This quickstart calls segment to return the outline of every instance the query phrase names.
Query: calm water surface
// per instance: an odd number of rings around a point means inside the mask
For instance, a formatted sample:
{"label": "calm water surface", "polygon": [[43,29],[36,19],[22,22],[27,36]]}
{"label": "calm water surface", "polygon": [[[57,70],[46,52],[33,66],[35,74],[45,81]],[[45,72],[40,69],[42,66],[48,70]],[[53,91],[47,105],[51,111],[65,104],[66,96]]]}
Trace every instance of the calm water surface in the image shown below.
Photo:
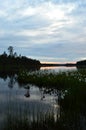
{"label": "calm water surface", "polygon": [[75,67],[67,67],[63,66],[65,67],[41,67],[41,70],[48,70],[53,72],[53,71],[57,72],[64,71],[68,71],[77,70],[77,68]]}
{"label": "calm water surface", "polygon": [[[37,111],[42,113],[46,113],[48,111],[52,111],[53,108],[54,112],[54,117],[56,118],[57,113],[59,118],[60,114],[60,106],[58,101],[59,97],[59,93],[61,95],[62,93],[58,91],[54,90],[53,92],[48,93],[44,93],[44,88],[39,88],[38,86],[30,85],[19,85],[17,81],[16,80],[16,75],[12,76],[5,76],[2,78],[0,78],[0,127],[1,127],[3,123],[2,123],[4,119],[5,118],[8,111],[16,113],[17,112],[21,109],[23,110],[21,111],[25,111],[25,110],[29,111],[31,117],[34,110],[35,112],[35,117],[37,113]],[[58,72],[59,71],[76,70],[76,68],[74,67],[70,68],[70,67],[65,68],[67,67],[44,67],[46,68],[41,68],[41,70],[46,69],[48,69],[50,71],[54,71]]]}

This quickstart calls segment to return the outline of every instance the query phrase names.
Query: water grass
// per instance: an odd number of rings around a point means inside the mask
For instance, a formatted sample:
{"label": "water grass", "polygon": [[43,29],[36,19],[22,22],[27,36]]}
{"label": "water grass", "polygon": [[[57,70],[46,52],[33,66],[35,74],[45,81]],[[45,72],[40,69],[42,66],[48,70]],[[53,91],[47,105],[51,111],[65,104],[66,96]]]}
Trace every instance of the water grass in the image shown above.
{"label": "water grass", "polygon": [[63,89],[67,87],[68,88],[76,86],[85,86],[86,84],[86,79],[84,74],[80,74],[82,73],[77,71],[72,71],[55,73],[50,72],[50,73],[47,71],[42,71],[30,72],[26,72],[25,71],[21,72],[18,76],[18,79],[19,83],[25,83],[34,84],[40,87],[54,87],[58,89]]}
{"label": "water grass", "polygon": [[53,91],[54,89],[58,90],[63,91],[64,96],[63,100],[61,97],[60,104],[60,118],[57,117],[57,120],[55,120],[53,111],[49,113],[49,111],[45,113],[41,113],[39,109],[36,110],[38,110],[36,118],[33,110],[32,119],[31,121],[30,115],[28,116],[20,111],[20,114],[13,115],[13,117],[9,112],[7,115],[5,129],[3,130],[20,130],[18,129],[25,130],[47,130],[53,130],[51,129],[58,130],[56,129],[61,130],[82,130],[86,129],[86,70],[80,70],[78,71],[77,71],[53,73],[46,71],[27,72],[22,72],[18,75],[18,79],[19,83],[34,84],[44,88],[46,89],[43,89],[47,91],[51,89]]}
{"label": "water grass", "polygon": [[[56,122],[54,118],[53,109],[50,113],[49,111],[45,113],[40,112],[40,109],[37,110],[37,115],[36,115],[35,114],[34,107],[33,110],[32,116],[30,116],[30,113],[27,113],[26,115],[26,111],[22,111],[22,110],[20,107],[16,113],[15,113],[11,111],[13,110],[9,109],[6,115],[6,118],[5,118],[3,130],[41,130],[39,129],[44,130],[49,130],[58,128],[57,130],[63,130],[61,129],[60,129],[59,128],[64,128],[62,127],[63,126],[58,124],[60,124],[59,121],[56,120]],[[27,109],[29,108],[25,109],[28,111]],[[36,117],[35,119],[35,115]]]}
{"label": "water grass", "polygon": [[64,72],[54,73],[48,73],[48,71],[39,71],[30,73],[24,72],[18,76],[18,81],[21,83],[28,83],[38,85],[39,87],[43,87],[46,94],[46,92],[49,92],[54,91],[54,89],[56,90],[60,90],[63,94],[64,98],[65,97],[62,104],[64,104],[63,106],[67,108],[67,105],[70,109],[70,110],[74,108],[74,109],[76,108],[80,108],[82,106],[84,109],[86,102],[86,70],[84,69],[85,70],[73,71]]}
{"label": "water grass", "polygon": [[53,73],[46,71],[41,71],[30,73],[24,72],[18,76],[18,79],[20,83],[28,83],[37,85],[44,88],[48,91],[50,88],[55,89],[62,91],[63,91],[64,94],[65,92],[63,100],[61,97],[60,104],[60,109],[61,113],[60,114],[59,125],[58,124],[57,130],[59,126],[60,129],[61,129],[61,125],[62,123],[62,128],[68,130],[82,130],[86,129],[86,69],[80,69],[82,70],[75,71],[61,72],[57,73]]}
{"label": "water grass", "polygon": [[[4,120],[4,126],[2,130],[77,130],[75,129],[80,130],[84,130],[80,121],[84,118],[79,117],[81,116],[78,111],[74,109],[71,112],[71,109],[67,108],[68,109],[61,110],[61,114],[59,119],[57,116],[57,120],[55,120],[54,115],[53,109],[51,112],[48,111],[45,113],[40,112],[40,109],[37,109],[36,119],[35,116],[35,111],[33,107],[33,112],[31,117],[31,113],[28,113],[28,109],[30,108],[26,108],[26,109],[24,112],[20,107],[16,113],[13,110],[12,112],[12,108],[7,111],[6,116]],[[17,105],[16,106],[17,108]]]}

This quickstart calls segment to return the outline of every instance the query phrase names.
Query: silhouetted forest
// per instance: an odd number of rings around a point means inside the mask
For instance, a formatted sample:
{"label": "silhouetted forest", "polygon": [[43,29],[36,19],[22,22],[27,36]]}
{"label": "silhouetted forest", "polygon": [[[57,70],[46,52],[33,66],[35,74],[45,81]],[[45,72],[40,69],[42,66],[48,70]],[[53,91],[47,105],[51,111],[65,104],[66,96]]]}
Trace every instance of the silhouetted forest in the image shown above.
{"label": "silhouetted forest", "polygon": [[34,59],[28,58],[24,56],[19,55],[18,57],[16,52],[13,52],[13,48],[11,45],[8,49],[9,53],[8,55],[5,51],[4,53],[0,55],[0,71],[9,71],[7,72],[12,71],[17,71],[21,70],[25,69],[23,70],[28,69],[39,69],[41,64],[40,65],[40,61]]}
{"label": "silhouetted forest", "polygon": [[76,65],[79,66],[86,67],[86,60],[81,60],[83,61],[78,61]]}

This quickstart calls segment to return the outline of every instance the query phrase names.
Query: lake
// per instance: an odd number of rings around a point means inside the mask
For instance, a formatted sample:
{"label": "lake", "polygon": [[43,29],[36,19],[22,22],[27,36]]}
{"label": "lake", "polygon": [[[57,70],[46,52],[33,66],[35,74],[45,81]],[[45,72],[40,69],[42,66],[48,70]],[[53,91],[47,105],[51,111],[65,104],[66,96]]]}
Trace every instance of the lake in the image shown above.
{"label": "lake", "polygon": [[[54,118],[56,120],[58,114],[58,118],[60,118],[60,112],[59,95],[61,98],[65,98],[63,96],[63,92],[58,90],[54,90],[50,92],[45,93],[45,88],[40,88],[37,86],[29,84],[24,84],[20,85],[17,81],[16,79],[17,75],[4,75],[4,74],[0,76],[0,128],[1,126],[0,130],[1,130],[4,124],[4,121],[8,113],[10,113],[19,114],[20,110],[24,113],[27,111],[27,115],[28,115],[31,121],[32,119],[33,121],[33,113],[36,121],[38,113],[45,113],[45,115],[48,111],[50,114],[53,110]],[[49,70],[49,72],[69,71],[73,70],[77,70],[76,67],[44,67],[40,69],[42,70],[46,70],[45,69]],[[28,114],[29,112],[29,115]]]}
{"label": "lake", "polygon": [[52,72],[55,71],[55,72],[66,71],[70,71],[74,70],[73,71],[78,69],[75,67],[70,67],[62,66],[60,67],[41,67],[40,70],[48,70]]}

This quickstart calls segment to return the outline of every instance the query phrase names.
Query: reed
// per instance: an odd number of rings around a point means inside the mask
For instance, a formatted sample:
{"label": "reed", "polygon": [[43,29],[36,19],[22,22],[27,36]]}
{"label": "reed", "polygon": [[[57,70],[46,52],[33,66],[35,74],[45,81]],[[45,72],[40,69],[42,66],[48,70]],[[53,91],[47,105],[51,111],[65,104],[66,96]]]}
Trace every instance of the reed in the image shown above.
{"label": "reed", "polygon": [[30,118],[30,113],[27,117],[27,112],[24,113],[23,111],[23,114],[20,108],[18,115],[16,112],[16,115],[12,113],[10,115],[10,111],[7,115],[6,121],[5,128],[4,130],[20,130],[18,129],[25,130],[48,130],[52,130],[50,129],[59,130],[79,130],[83,129],[82,130],[86,128],[86,70],[80,70],[78,71],[70,71],[66,72],[52,73],[47,71],[43,71],[29,72],[30,73],[24,71],[19,74],[17,80],[20,82],[18,83],[34,84],[39,86],[39,88],[42,87],[46,89],[44,90],[48,90],[52,89],[51,92],[54,89],[63,91],[65,93],[64,98],[60,100],[60,118],[57,117],[57,119],[55,122],[53,111],[51,112],[42,113],[39,109],[37,109],[37,113],[35,118],[35,112],[33,109],[32,118]]}
{"label": "reed", "polygon": [[80,72],[76,71],[72,71],[55,73],[50,72],[50,73],[47,71],[42,71],[30,72],[26,72],[25,71],[21,72],[18,76],[18,82],[20,83],[24,83],[28,84],[27,83],[36,85],[40,87],[54,87],[58,89],[64,89],[69,87],[70,89],[70,87],[79,86],[85,86],[86,84],[85,80],[86,82],[85,74],[80,73],[83,71]]}
{"label": "reed", "polygon": [[55,121],[53,111],[53,109],[50,113],[49,111],[45,113],[40,112],[39,108],[37,111],[37,112],[36,114],[34,109],[33,107],[33,112],[31,116],[31,113],[27,113],[28,109],[27,111],[28,107],[24,112],[21,108],[18,108],[18,111],[16,113],[13,111],[9,109],[6,115],[5,121],[4,122],[4,126],[3,130],[41,130],[39,129],[44,130],[44,129],[47,130],[56,129],[57,127],[58,121]]}

